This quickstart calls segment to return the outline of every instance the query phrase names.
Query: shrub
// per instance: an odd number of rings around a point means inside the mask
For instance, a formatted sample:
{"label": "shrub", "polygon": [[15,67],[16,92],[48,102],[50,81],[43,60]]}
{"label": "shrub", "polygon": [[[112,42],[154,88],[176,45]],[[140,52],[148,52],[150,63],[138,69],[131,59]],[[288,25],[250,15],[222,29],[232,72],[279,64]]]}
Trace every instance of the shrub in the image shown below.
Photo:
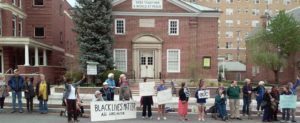
{"label": "shrub", "polygon": [[67,71],[64,76],[67,78],[70,78],[72,81],[73,82],[79,81],[82,77],[83,75],[84,74],[80,71]]}
{"label": "shrub", "polygon": [[116,83],[117,86],[118,84],[120,75],[125,73],[121,72],[123,71],[115,70],[108,70],[106,71],[105,71],[99,75],[101,81],[103,82],[108,78],[108,74],[111,73],[115,74],[114,75],[114,79]]}

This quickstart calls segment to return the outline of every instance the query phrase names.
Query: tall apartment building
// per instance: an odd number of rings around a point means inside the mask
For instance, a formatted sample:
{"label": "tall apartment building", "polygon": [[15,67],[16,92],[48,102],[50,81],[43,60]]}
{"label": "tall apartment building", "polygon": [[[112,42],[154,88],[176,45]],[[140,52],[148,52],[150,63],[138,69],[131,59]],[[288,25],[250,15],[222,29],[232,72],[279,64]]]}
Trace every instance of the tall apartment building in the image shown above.
{"label": "tall apartment building", "polygon": [[245,39],[252,31],[256,27],[260,25],[261,17],[267,13],[272,16],[277,13],[281,10],[290,10],[300,6],[300,0],[187,0],[189,1],[196,2],[200,4],[208,7],[217,9],[223,12],[218,20],[219,24],[218,39],[218,53],[219,57],[223,57],[227,60],[240,61],[245,63],[246,59],[246,46]]}
{"label": "tall apartment building", "polygon": [[22,74],[35,75],[42,73],[46,75],[46,79],[51,82],[57,81],[65,70],[65,66],[76,64],[76,60],[74,60],[78,51],[75,39],[77,34],[72,31],[73,23],[70,9],[71,7],[66,0],[0,0],[0,74],[4,74],[8,71],[18,68]]}

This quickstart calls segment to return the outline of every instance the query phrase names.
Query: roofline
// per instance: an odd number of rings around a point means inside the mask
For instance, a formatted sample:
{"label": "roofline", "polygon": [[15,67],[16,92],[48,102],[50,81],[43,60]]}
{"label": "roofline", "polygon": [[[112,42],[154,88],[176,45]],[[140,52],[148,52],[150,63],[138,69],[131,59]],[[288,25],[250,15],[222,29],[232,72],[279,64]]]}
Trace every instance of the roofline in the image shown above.
{"label": "roofline", "polygon": [[159,16],[163,16],[168,17],[166,16],[175,17],[212,17],[219,18],[219,17],[221,13],[208,13],[204,12],[200,13],[177,13],[161,12],[130,12],[118,11],[114,11],[113,10],[112,15],[117,16],[148,16],[148,17],[150,16],[155,17]]}

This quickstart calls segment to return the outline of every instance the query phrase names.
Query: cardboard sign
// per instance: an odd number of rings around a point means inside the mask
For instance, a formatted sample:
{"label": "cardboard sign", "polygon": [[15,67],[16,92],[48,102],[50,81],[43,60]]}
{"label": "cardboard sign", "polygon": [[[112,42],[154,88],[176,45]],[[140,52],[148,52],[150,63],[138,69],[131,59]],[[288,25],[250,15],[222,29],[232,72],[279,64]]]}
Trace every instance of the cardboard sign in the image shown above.
{"label": "cardboard sign", "polygon": [[155,82],[142,82],[144,83],[139,83],[139,95],[142,96],[151,96],[155,94],[155,87],[154,89],[155,85]]}
{"label": "cardboard sign", "polygon": [[295,95],[280,95],[279,107],[282,108],[296,108],[297,102],[297,96]]}
{"label": "cardboard sign", "polygon": [[198,93],[198,98],[201,99],[206,98],[210,98],[210,90],[200,90],[196,93]]}
{"label": "cardboard sign", "polygon": [[162,91],[158,91],[157,96],[157,102],[158,104],[162,104],[171,103],[172,101],[172,91],[170,87],[169,89],[167,89]]}
{"label": "cardboard sign", "polygon": [[136,117],[136,103],[133,101],[95,101],[97,102],[92,102],[90,103],[91,115],[91,120],[92,122],[97,121],[109,121],[113,120],[130,119],[135,119]]}

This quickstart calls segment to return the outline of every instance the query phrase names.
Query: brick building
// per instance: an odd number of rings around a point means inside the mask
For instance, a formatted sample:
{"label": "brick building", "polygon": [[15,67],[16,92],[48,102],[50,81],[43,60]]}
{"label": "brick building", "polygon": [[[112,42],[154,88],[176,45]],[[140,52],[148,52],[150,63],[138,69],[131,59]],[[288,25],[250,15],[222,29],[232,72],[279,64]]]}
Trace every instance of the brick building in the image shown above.
{"label": "brick building", "polygon": [[67,1],[63,0],[0,0],[0,66],[0,74],[9,73],[10,70],[18,68],[22,74],[31,75],[36,75],[40,73],[45,73],[48,81],[53,82],[57,82],[57,81],[66,69],[65,65],[69,67],[77,64],[76,57],[78,49],[75,42],[76,34],[71,30],[74,27],[70,12],[71,7]]}
{"label": "brick building", "polygon": [[218,18],[221,14],[216,10],[202,6],[198,4],[179,0],[154,0],[150,1],[142,0],[113,0],[114,36],[115,43],[113,47],[114,49],[114,60],[116,68],[125,72],[132,78],[138,79],[146,77],[157,79],[161,78],[166,79],[190,79],[194,76],[210,80],[217,81],[217,60]]}

